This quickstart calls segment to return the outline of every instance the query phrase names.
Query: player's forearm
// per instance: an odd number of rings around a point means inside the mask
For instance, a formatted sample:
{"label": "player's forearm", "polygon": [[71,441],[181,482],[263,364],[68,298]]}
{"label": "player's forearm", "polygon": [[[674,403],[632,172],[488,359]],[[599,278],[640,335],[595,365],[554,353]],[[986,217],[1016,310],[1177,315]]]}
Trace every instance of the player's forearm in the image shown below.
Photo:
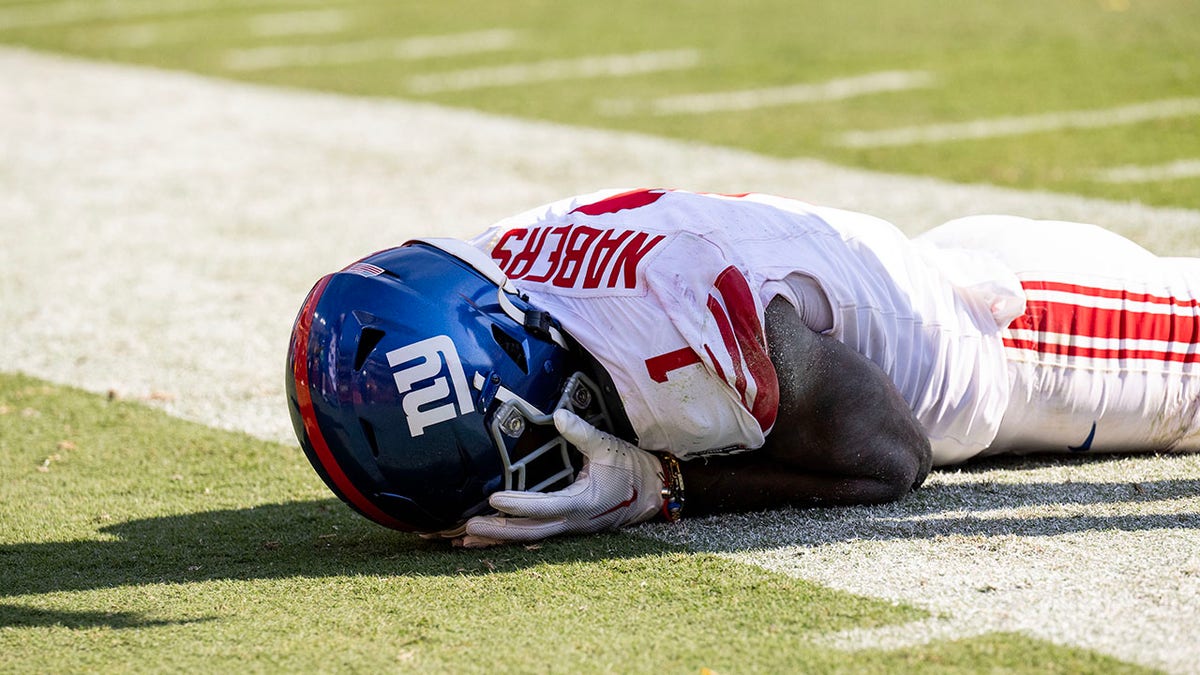
{"label": "player's forearm", "polygon": [[697,460],[681,463],[687,491],[687,505],[684,515],[694,516],[792,506],[804,507],[883,503],[899,499],[912,490],[914,481],[906,475],[887,474],[878,476],[840,476],[795,472],[781,466],[768,466],[756,461],[752,453]]}

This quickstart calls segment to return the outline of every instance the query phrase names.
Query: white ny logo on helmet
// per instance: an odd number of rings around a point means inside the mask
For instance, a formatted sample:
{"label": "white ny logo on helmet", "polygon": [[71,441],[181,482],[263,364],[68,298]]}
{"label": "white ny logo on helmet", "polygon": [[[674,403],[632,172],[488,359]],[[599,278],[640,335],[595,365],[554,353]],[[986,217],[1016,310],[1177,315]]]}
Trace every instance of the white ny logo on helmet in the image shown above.
{"label": "white ny logo on helmet", "polygon": [[454,344],[448,336],[440,335],[386,353],[389,365],[395,368],[394,379],[402,398],[402,407],[407,419],[411,435],[415,437],[423,434],[425,428],[471,412],[472,408],[466,376]]}

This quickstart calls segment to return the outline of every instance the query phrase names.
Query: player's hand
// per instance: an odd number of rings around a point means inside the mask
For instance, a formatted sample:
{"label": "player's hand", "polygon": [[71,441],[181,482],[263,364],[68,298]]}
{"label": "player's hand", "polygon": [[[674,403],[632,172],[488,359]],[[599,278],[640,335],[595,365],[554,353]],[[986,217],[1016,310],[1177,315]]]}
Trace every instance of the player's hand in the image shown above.
{"label": "player's hand", "polygon": [[557,535],[591,533],[648,520],[661,511],[663,479],[661,462],[654,455],[592,426],[570,411],[560,410],[554,414],[554,423],[561,435],[584,455],[585,463],[574,482],[562,490],[550,493],[503,491],[492,494],[488,502],[502,514],[493,516],[477,516],[467,521],[465,535],[456,542],[467,547],[480,547],[499,543],[533,541]]}

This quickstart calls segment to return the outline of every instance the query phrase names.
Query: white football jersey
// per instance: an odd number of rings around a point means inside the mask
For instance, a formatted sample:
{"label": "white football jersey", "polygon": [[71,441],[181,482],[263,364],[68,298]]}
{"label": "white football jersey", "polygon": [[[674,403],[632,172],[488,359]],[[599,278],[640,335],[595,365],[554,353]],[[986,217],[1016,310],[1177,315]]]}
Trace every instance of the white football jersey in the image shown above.
{"label": "white football jersey", "polygon": [[681,457],[758,448],[776,420],[779,378],[766,352],[763,309],[777,294],[790,298],[788,278],[799,274],[817,280],[833,311],[831,335],[882,367],[909,403],[933,444],[937,464],[957,461],[978,453],[994,439],[1010,396],[1000,329],[1025,309],[1019,281],[986,253],[953,252],[913,244],[891,224],[870,216],[764,195],[723,195],[664,190],[604,191],[562,200],[501,221],[473,240],[535,304],[548,312],[609,371],[643,449],[669,451]]}

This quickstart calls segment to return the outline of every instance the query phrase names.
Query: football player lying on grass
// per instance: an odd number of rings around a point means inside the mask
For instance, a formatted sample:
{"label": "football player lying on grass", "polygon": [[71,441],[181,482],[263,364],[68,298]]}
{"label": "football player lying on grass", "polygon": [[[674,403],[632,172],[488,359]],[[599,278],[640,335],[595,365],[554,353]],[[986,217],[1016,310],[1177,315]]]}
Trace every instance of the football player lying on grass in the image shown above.
{"label": "football player lying on grass", "polygon": [[591,532],[662,518],[791,505],[867,504],[899,499],[922,483],[931,468],[994,453],[1042,451],[1085,452],[1194,450],[1200,447],[1200,260],[1157,257],[1126,239],[1092,225],[987,215],[954,220],[910,241],[891,224],[870,216],[770,196],[701,194],[671,190],[637,190],[573,196],[500,222],[470,242],[428,238],[375,254],[316,282],[297,318],[289,351],[288,389],[292,419],[306,455],[331,490],[358,512],[390,528],[448,537],[468,547]]}

